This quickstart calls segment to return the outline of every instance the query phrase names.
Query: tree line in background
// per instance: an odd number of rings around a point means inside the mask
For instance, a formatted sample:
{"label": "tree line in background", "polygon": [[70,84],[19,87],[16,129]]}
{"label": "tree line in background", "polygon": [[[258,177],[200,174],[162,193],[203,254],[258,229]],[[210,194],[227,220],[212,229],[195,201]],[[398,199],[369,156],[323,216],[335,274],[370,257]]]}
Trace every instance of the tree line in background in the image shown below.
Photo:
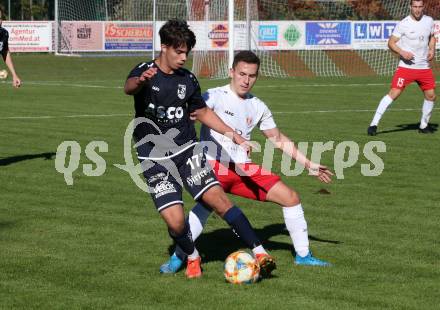
{"label": "tree line in background", "polygon": [[[404,9],[409,6],[409,0],[315,0],[250,0],[252,7],[258,7],[258,10],[252,9],[252,19],[267,20],[373,20],[402,19],[410,10]],[[69,2],[69,8],[77,13],[81,12],[82,19],[101,20],[107,18],[115,20],[129,20],[131,16],[122,16],[121,12],[130,12],[141,3],[143,8],[147,10],[152,7],[152,0],[60,0],[60,2]],[[11,20],[54,20],[54,0],[0,0],[0,7],[5,13],[6,17],[10,14]],[[157,0],[159,9],[165,4],[182,6],[182,13],[181,17],[186,15],[186,3],[191,3],[192,18],[203,20],[205,5],[205,0],[173,1],[163,1]],[[425,0],[426,8],[426,13],[436,19],[440,19],[440,0]],[[245,19],[246,0],[235,0],[236,12],[236,19]],[[209,0],[210,7],[225,6],[228,0]],[[397,13],[389,8],[397,6],[404,8]],[[227,10],[224,10],[224,16],[219,17],[227,19]],[[153,13],[144,12],[142,16],[149,16]],[[7,11],[10,3],[10,13]],[[176,16],[168,16],[165,18],[171,18]],[[108,6],[108,12],[105,11]]]}
{"label": "tree line in background", "polygon": [[[286,0],[282,1],[266,0],[258,0],[258,12],[260,20],[277,20],[281,19],[288,20],[399,20],[409,14],[409,0],[338,0],[331,1],[327,0]],[[440,19],[440,0],[425,0],[425,13],[431,16],[435,19]],[[238,0],[238,2],[246,2],[246,0]]]}
{"label": "tree line in background", "polygon": [[[9,15],[12,20],[54,20],[54,6],[55,0],[0,0],[0,7],[3,11],[7,19]],[[10,13],[8,10],[10,7]]]}

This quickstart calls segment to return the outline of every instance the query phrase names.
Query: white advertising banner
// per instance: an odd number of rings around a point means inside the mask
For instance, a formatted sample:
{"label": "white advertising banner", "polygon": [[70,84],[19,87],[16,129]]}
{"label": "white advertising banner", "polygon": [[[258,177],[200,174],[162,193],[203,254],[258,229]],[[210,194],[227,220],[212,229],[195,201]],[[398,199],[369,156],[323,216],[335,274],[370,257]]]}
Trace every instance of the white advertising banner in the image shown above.
{"label": "white advertising banner", "polygon": [[[252,49],[273,51],[280,50],[365,50],[387,49],[387,43],[398,21],[252,21],[250,38],[248,32],[246,21],[237,21],[234,25],[235,44],[234,50],[248,50],[249,41]],[[62,21],[60,30],[61,40],[60,50],[74,52],[127,51],[147,51],[152,49],[153,26],[151,21],[136,22]],[[4,21],[3,26],[10,34],[9,45],[11,52],[53,52],[53,22],[47,21]],[[229,26],[227,21],[190,21],[189,25],[196,35],[197,41],[194,51],[227,51],[229,46]],[[165,21],[158,21],[154,27],[156,51],[160,51],[160,39],[158,33]],[[440,45],[440,21],[435,21],[435,35]]]}
{"label": "white advertising banner", "polygon": [[352,31],[352,48],[357,50],[366,49],[388,49],[387,43],[389,38],[392,34],[398,22],[394,21],[355,21],[351,23],[353,24]]}
{"label": "white advertising banner", "polygon": [[[239,21],[234,23],[234,48],[237,50],[244,50],[248,48],[249,40],[252,49],[269,50],[297,50],[305,48],[305,22],[299,21],[276,21],[252,22],[251,27],[251,38],[248,37],[247,23],[243,21]],[[195,32],[197,39],[197,43],[194,50],[221,51],[226,51],[229,46],[229,26],[227,21],[211,22],[206,22],[199,21],[195,22],[189,22],[191,29]]]}
{"label": "white advertising banner", "polygon": [[436,43],[437,41],[436,48],[439,49],[440,47],[440,21],[435,21],[435,24],[434,35],[436,38]]}
{"label": "white advertising banner", "polygon": [[52,22],[48,21],[4,21],[2,26],[9,32],[9,48],[11,52],[52,52]]}

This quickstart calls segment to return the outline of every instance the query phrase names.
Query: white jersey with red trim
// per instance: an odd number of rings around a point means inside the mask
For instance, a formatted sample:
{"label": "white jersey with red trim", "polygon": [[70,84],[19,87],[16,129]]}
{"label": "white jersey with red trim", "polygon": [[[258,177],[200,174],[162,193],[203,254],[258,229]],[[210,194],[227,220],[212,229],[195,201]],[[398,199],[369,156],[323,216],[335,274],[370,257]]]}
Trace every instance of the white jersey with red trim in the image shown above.
{"label": "white jersey with red trim", "polygon": [[[252,131],[258,124],[260,130],[265,130],[277,128],[271,112],[264,102],[249,93],[244,100],[231,90],[230,85],[226,85],[218,88],[209,89],[203,96],[208,107],[212,109],[226,124],[232,128],[245,139],[250,140]],[[207,158],[211,160],[215,159],[223,161],[231,161],[237,163],[245,163],[251,161],[244,149],[236,144],[229,138],[203,125],[202,126],[200,137],[201,141],[211,141],[218,145],[216,149],[208,147]],[[222,152],[227,153],[222,155]]]}
{"label": "white jersey with red trim", "polygon": [[410,16],[408,16],[398,23],[392,34],[394,36],[400,39],[398,42],[399,47],[403,50],[414,53],[414,59],[410,61],[405,60],[401,58],[399,63],[399,67],[403,67],[415,69],[426,69],[431,68],[427,59],[429,48],[428,46],[431,35],[434,35],[434,21],[430,16],[423,15],[419,22]]}

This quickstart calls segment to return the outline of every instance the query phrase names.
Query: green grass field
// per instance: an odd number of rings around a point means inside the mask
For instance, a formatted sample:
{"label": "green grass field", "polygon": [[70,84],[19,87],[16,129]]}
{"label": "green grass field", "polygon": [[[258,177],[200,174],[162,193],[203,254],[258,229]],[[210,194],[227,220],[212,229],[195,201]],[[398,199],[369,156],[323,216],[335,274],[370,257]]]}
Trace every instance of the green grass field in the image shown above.
{"label": "green grass field", "polygon": [[[335,179],[331,185],[324,185],[311,176],[283,177],[284,181],[300,193],[308,222],[312,249],[315,255],[334,263],[332,268],[302,268],[294,266],[289,235],[284,229],[281,210],[277,206],[231,197],[248,216],[267,247],[276,258],[278,265],[273,278],[248,286],[235,286],[225,283],[222,272],[225,256],[242,246],[219,217],[212,217],[197,244],[203,258],[204,275],[201,279],[187,280],[182,271],[174,276],[159,275],[158,268],[167,258],[172,244],[167,232],[148,195],[137,188],[127,173],[113,166],[124,163],[123,136],[133,112],[132,98],[123,94],[122,86],[129,71],[141,59],[129,58],[71,58],[37,55],[15,55],[16,68],[23,80],[22,89],[14,90],[8,81],[0,85],[0,308],[47,309],[83,308],[226,309],[437,309],[440,301],[439,192],[439,171],[440,131],[432,135],[421,135],[415,129],[420,118],[422,96],[416,86],[411,86],[384,116],[377,137],[367,137],[366,130],[379,101],[387,91],[390,78],[274,79],[261,78],[253,92],[269,105],[280,128],[297,142],[356,141],[361,151],[357,164],[344,170],[345,179]],[[58,145],[67,140],[77,140],[82,149],[80,167],[73,175],[74,186],[67,186],[62,175],[55,170],[55,155]],[[107,141],[109,148],[108,153],[101,153],[107,164],[105,175],[87,178],[82,171],[82,165],[91,163],[84,154],[85,146],[93,140]],[[386,142],[386,153],[379,153],[385,164],[384,172],[375,178],[361,175],[361,164],[369,164],[362,152],[363,146],[372,139]],[[203,90],[227,82],[200,79]],[[333,167],[334,150],[324,153],[323,164]],[[274,160],[273,171],[280,173],[280,154]],[[431,123],[438,124],[440,110],[435,109]],[[185,195],[186,211],[193,205],[190,195]],[[319,189],[327,189],[331,195],[318,194]],[[256,153],[254,159],[260,163],[263,155]],[[261,134],[254,137],[262,144]]]}

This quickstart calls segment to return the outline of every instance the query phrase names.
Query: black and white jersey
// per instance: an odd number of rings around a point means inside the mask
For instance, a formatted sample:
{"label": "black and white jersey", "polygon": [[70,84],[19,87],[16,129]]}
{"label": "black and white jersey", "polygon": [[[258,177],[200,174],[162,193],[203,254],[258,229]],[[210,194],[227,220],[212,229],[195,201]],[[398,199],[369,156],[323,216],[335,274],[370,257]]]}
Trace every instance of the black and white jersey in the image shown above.
{"label": "black and white jersey", "polygon": [[5,28],[1,27],[0,28],[0,54],[2,54],[7,51],[8,51],[8,44],[9,34],[7,30]]}
{"label": "black and white jersey", "polygon": [[134,134],[135,140],[139,141],[143,139],[145,144],[143,156],[147,153],[147,157],[155,158],[168,157],[181,152],[191,145],[197,142],[196,131],[194,127],[194,122],[190,120],[189,114],[198,109],[206,107],[206,103],[202,97],[199,84],[195,76],[189,71],[183,68],[176,70],[171,74],[167,74],[161,71],[153,61],[142,63],[136,66],[130,73],[127,78],[138,77],[145,71],[152,67],[157,67],[157,73],[138,93],[134,95],[135,117],[148,119],[134,128]]}

